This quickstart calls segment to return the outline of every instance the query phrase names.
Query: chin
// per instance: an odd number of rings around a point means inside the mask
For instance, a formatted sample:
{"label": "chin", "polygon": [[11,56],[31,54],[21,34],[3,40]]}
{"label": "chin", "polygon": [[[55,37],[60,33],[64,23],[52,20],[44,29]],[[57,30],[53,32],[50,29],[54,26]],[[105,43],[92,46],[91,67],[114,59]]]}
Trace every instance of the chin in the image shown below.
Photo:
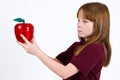
{"label": "chin", "polygon": [[78,37],[85,38],[85,36],[83,35],[78,35]]}

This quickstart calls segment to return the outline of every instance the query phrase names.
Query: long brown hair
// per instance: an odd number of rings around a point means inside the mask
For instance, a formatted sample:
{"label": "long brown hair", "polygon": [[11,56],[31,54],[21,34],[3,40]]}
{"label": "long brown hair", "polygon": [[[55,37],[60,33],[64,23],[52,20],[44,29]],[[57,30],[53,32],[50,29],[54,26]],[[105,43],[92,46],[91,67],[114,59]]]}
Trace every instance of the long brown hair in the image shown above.
{"label": "long brown hair", "polygon": [[[86,43],[85,41],[85,45],[80,46],[75,53],[75,56],[79,54],[80,54],[81,51],[88,45],[94,42],[98,42],[103,44],[104,46],[106,55],[105,55],[106,57],[104,65],[105,67],[108,66],[111,58],[111,47],[109,39],[110,25],[110,16],[109,11],[106,5],[98,2],[90,2],[92,3],[87,3],[81,6],[78,11],[77,14],[77,18],[79,14],[79,12],[82,8],[84,14],[84,18],[94,22],[94,25],[93,34],[88,37]],[[81,39],[81,37],[78,38]]]}

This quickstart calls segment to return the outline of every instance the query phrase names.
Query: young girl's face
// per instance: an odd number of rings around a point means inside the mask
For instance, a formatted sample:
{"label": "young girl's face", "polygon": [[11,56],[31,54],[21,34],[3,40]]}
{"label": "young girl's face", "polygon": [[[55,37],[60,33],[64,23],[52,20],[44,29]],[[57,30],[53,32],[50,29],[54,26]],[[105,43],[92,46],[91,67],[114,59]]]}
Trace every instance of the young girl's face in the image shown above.
{"label": "young girl's face", "polygon": [[82,10],[81,9],[78,15],[78,24],[77,22],[78,35],[79,37],[86,38],[92,34],[93,30],[94,23],[91,21],[87,19],[84,19],[83,17],[84,15]]}

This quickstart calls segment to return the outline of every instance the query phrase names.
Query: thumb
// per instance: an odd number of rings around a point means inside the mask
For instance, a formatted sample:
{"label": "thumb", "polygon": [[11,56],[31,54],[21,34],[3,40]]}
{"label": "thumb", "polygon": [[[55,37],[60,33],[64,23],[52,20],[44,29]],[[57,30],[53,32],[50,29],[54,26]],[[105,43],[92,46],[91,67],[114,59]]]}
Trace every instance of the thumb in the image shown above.
{"label": "thumb", "polygon": [[33,35],[33,38],[31,40],[32,43],[36,43],[35,37]]}

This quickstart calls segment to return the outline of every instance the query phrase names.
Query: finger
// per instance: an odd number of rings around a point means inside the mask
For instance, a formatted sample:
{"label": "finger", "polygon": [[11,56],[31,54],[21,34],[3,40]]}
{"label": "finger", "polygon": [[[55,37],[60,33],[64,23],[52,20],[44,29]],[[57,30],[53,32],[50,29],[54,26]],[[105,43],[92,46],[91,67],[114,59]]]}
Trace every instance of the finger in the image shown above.
{"label": "finger", "polygon": [[18,41],[16,41],[17,43],[23,47],[27,47],[26,46],[25,44]]}
{"label": "finger", "polygon": [[28,46],[25,44],[18,41],[16,42],[20,45],[21,45],[24,50],[28,52]]}
{"label": "finger", "polygon": [[26,37],[22,34],[20,34],[20,35],[25,42],[26,43],[28,44],[29,42]]}

